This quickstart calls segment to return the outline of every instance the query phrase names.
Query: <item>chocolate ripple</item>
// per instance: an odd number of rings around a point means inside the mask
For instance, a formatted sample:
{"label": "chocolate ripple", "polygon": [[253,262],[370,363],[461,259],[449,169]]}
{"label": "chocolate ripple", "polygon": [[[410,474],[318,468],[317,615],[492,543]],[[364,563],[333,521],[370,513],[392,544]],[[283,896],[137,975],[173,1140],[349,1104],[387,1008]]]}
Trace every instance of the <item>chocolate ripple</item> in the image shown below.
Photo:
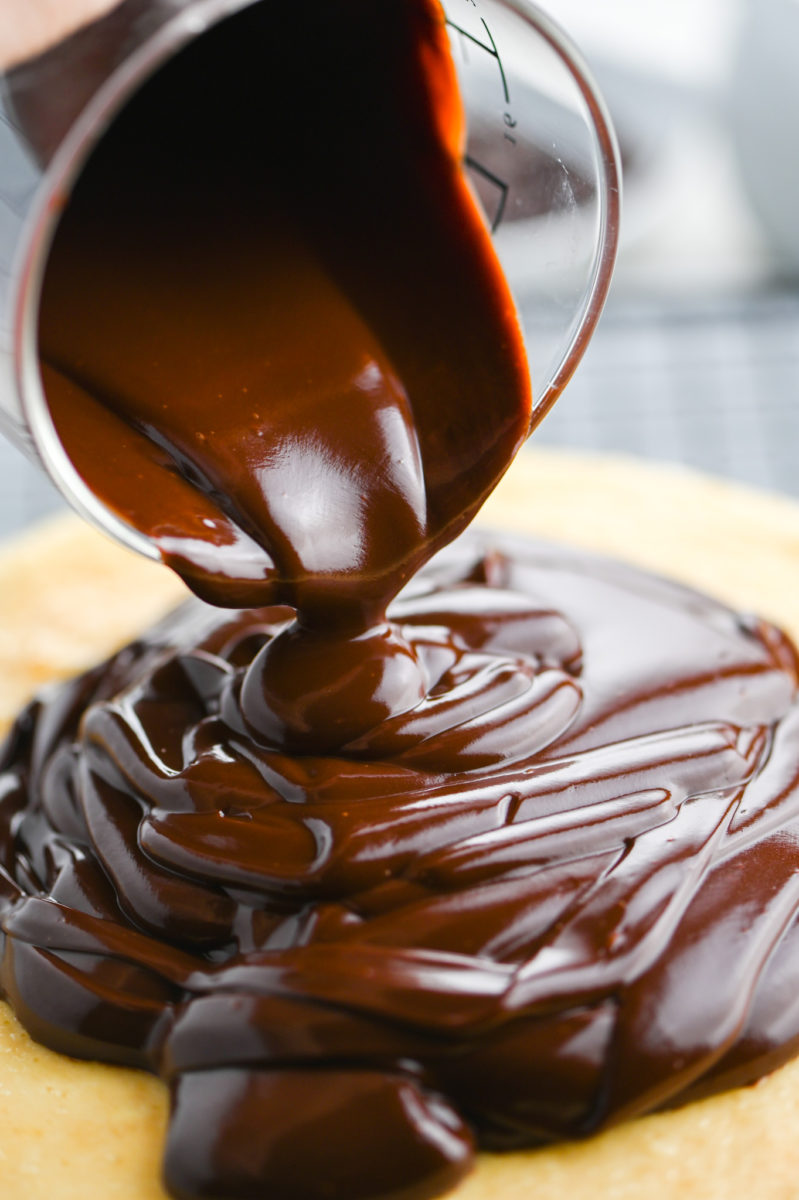
{"label": "chocolate ripple", "polygon": [[778,1002],[799,987],[799,715],[795,651],[782,633],[683,588],[588,555],[505,538],[488,548],[472,537],[439,556],[404,591],[390,610],[390,631],[419,663],[425,692],[416,703],[326,754],[289,754],[280,739],[252,738],[239,698],[248,670],[294,618],[285,607],[223,615],[195,600],[106,664],[44,694],[23,713],[5,744],[0,775],[0,896],[3,992],[34,1037],[65,1053],[136,1065],[162,1075],[173,1095],[164,1179],[175,1197],[425,1198],[454,1186],[472,1162],[475,1146],[510,1148],[581,1136],[631,1116],[754,1079],[791,1055],[799,1042],[799,1007]]}

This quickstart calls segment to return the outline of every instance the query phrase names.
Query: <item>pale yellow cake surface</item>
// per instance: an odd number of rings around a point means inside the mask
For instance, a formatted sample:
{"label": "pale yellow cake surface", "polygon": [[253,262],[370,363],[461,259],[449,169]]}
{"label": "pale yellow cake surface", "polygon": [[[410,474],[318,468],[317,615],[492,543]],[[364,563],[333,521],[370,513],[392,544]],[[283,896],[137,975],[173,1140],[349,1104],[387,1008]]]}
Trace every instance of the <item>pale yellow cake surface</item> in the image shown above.
{"label": "pale yellow cake surface", "polygon": [[[680,471],[625,460],[526,450],[484,510],[482,524],[534,533],[615,554],[696,585],[733,604],[776,620],[799,640],[799,504]],[[454,1194],[458,1200],[799,1200],[799,1064],[797,1060],[756,1085],[673,1112],[648,1117],[582,1144],[506,1156],[483,1156],[471,1177]],[[0,1198],[8,1200],[166,1200],[158,1176],[167,1112],[165,1089],[158,1081],[136,1072],[68,1060],[32,1043],[7,1008],[0,1004]],[[138,632],[181,596],[181,588],[166,570],[124,553],[71,517],[60,518],[6,548],[0,557],[0,722],[7,721],[30,694],[47,681],[86,667]]]}

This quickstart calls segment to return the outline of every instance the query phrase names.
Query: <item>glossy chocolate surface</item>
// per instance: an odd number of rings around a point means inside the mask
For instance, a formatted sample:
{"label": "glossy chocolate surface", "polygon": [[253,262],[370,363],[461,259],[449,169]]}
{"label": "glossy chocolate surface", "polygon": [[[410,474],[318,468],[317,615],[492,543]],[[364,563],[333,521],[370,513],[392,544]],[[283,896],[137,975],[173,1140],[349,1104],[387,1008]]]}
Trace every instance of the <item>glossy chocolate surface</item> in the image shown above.
{"label": "glossy chocolate surface", "polygon": [[73,463],[95,493],[160,547],[164,556],[206,600],[239,607],[280,601],[297,608],[304,622],[371,625],[424,558],[463,529],[505,469],[530,428],[529,373],[515,310],[483,220],[461,169],[463,117],[444,19],[436,0],[317,0],[299,5],[257,4],[192,44],[133,100],[83,171],[59,227],[44,279],[40,318],[40,349],[46,393],[56,428]]}
{"label": "glossy chocolate surface", "polygon": [[[461,543],[422,565],[468,522],[527,434],[530,406],[526,364],[511,301],[458,163],[461,118],[442,14],[433,1],[348,0],[294,7],[260,4],[200,41],[140,96],[86,171],[61,226],[43,291],[42,364],[54,418],[73,461],[96,492],[148,535],[202,597],[244,612],[223,614],[198,600],[98,669],[41,697],[20,718],[4,751],[0,781],[1,988],[32,1035],[66,1053],[143,1066],[169,1082],[173,1108],[165,1160],[166,1185],[180,1200],[424,1200],[457,1184],[479,1145],[504,1149],[586,1134],[616,1120],[754,1078],[792,1053],[799,1035],[797,668],[793,649],[775,629],[637,571],[527,542]],[[212,71],[217,92],[196,87]]]}
{"label": "glossy chocolate surface", "polygon": [[162,1074],[172,1089],[173,1111],[165,1162],[167,1185],[179,1197],[430,1197],[453,1185],[470,1164],[474,1144],[503,1149],[585,1134],[614,1121],[754,1078],[794,1052],[799,1034],[797,673],[794,652],[781,634],[693,593],[629,568],[543,545],[503,541],[486,546],[460,541],[417,577],[393,605],[391,618],[424,667],[425,696],[414,709],[331,753],[291,756],[250,738],[237,699],[251,663],[292,618],[285,608],[226,615],[194,601],[143,640],[80,679],[52,690],[19,718],[0,773],[3,989],[33,1035],[67,1053],[131,1063]]}

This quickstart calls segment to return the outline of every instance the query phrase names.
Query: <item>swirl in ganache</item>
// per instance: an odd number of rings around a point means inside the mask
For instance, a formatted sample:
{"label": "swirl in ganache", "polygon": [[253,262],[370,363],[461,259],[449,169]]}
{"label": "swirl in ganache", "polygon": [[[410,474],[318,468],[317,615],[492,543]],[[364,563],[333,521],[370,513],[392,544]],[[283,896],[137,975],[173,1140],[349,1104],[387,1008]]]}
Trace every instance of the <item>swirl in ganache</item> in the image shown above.
{"label": "swirl in ganache", "polygon": [[781,633],[674,584],[578,553],[506,539],[488,549],[472,538],[438,557],[390,609],[392,635],[410,647],[426,682],[420,702],[326,755],[292,754],[251,737],[238,702],[248,666],[292,617],[284,608],[226,615],[194,602],[93,672],[43,693],[20,717],[5,746],[0,777],[0,877],[3,991],[33,1036],[63,1052],[144,1067],[168,1081],[174,1105],[166,1153],[166,1184],[178,1197],[428,1197],[451,1187],[471,1163],[474,1145],[506,1149],[586,1134],[617,1120],[751,1080],[791,1055],[799,1034],[799,791],[799,716],[794,649]]}

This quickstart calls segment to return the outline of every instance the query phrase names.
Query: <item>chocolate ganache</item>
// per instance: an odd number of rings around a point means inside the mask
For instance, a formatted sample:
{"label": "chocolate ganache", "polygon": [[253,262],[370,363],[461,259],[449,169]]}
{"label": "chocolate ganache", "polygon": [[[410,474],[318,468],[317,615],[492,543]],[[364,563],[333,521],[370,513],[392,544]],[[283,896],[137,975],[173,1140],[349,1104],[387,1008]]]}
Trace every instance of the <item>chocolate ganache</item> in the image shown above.
{"label": "chocolate ganache", "polygon": [[332,753],[292,756],[249,737],[235,698],[249,663],[292,619],[284,607],[226,615],[196,600],[106,664],[40,698],[21,716],[7,746],[1,775],[3,988],[23,1023],[39,1039],[66,1053],[139,1065],[167,1079],[174,1103],[165,1161],[166,1184],[177,1197],[428,1197],[453,1185],[472,1161],[473,1144],[503,1149],[585,1134],[616,1120],[752,1079],[793,1053],[799,1033],[797,672],[794,651],[781,634],[687,590],[628,568],[546,545],[461,539],[410,582],[390,613],[425,668],[429,693],[415,709]]}
{"label": "chocolate ganache", "polygon": [[461,539],[448,549],[502,473],[529,428],[527,367],[511,300],[458,163],[462,123],[442,15],[434,0],[345,0],[292,7],[260,3],[201,39],[141,92],[90,161],[63,218],[44,283],[41,322],[42,370],[56,426],[75,465],[104,500],[151,537],[199,595],[158,628],[84,676],[46,692],[19,717],[0,760],[0,915],[3,992],[34,1037],[65,1053],[139,1066],[163,1076],[173,1099],[164,1170],[167,1187],[180,1200],[424,1200],[457,1184],[479,1147],[510,1148],[583,1135],[623,1118],[753,1079],[793,1053],[799,1034],[797,660],[776,629],[633,569],[522,541]]}
{"label": "chocolate ganache", "polygon": [[40,314],[40,350],[47,401],[69,457],[97,495],[160,546],[163,555],[205,599],[237,608],[281,601],[297,609],[304,624],[371,627],[420,563],[466,526],[529,432],[531,403],[528,366],[515,309],[479,209],[461,168],[464,122],[443,14],[436,0],[318,0],[287,6],[265,0],[198,39],[135,97],[87,163],[60,223],[44,278]]}

